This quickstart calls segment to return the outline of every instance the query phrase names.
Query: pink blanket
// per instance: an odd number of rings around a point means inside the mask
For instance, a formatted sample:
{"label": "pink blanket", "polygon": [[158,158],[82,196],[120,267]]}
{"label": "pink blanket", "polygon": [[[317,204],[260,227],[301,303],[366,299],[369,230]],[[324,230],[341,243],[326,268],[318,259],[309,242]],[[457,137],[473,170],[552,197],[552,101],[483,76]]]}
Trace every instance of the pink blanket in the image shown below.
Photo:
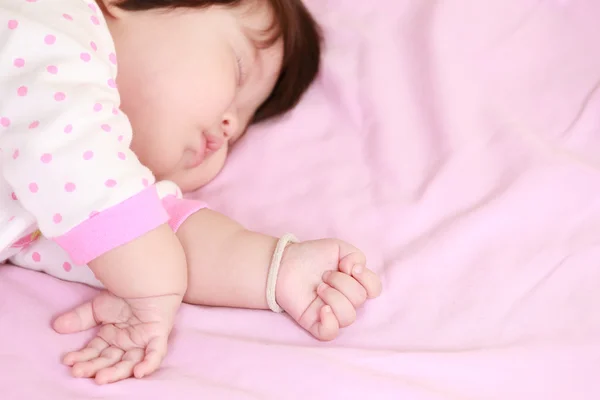
{"label": "pink blanket", "polygon": [[212,399],[524,399],[600,399],[600,111],[600,24],[600,1],[555,0],[337,1],[313,0],[309,3],[326,29],[327,49],[321,78],[294,113],[281,121],[254,129],[239,146],[221,177],[198,194],[218,209],[255,229],[276,235],[291,231],[304,239],[338,235],[364,249],[372,267],[383,275],[385,294],[360,311],[358,322],[333,343],[323,344],[312,339],[285,317],[268,312],[184,307],[173,338],[170,354],[161,371],[147,379],[99,387],[90,381],[72,379],[59,363],[60,355],[83,344],[91,333],[61,337],[49,328],[50,317],[94,295],[91,289],[12,267],[0,267],[0,398],[5,399]]}

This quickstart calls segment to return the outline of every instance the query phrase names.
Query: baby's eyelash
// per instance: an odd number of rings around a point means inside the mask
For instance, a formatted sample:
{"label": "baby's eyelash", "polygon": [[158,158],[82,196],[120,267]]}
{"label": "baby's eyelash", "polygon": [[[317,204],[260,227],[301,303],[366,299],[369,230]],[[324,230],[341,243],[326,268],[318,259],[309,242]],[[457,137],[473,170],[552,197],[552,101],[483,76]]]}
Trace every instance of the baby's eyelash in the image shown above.
{"label": "baby's eyelash", "polygon": [[237,56],[236,55],[236,59],[238,68],[238,86],[242,86],[245,76],[244,77],[245,72],[243,67],[243,63],[241,57]]}

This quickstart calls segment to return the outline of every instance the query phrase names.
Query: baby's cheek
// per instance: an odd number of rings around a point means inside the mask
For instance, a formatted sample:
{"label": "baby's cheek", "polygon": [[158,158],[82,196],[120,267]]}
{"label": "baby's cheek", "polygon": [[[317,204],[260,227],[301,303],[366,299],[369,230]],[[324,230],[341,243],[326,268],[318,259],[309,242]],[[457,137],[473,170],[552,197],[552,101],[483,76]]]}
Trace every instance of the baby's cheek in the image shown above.
{"label": "baby's cheek", "polygon": [[165,175],[175,170],[180,162],[182,155],[180,149],[176,149],[174,145],[165,140],[163,143],[151,140],[142,140],[138,137],[134,137],[132,142],[131,149],[136,155],[142,164],[151,170],[154,175],[158,177]]}

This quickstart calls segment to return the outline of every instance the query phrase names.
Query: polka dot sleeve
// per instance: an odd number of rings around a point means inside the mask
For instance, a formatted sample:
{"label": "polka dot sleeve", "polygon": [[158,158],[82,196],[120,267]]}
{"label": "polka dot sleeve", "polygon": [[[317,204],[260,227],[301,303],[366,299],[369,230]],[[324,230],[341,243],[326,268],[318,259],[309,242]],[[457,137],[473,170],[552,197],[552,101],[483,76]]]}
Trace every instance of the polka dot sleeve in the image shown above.
{"label": "polka dot sleeve", "polygon": [[56,0],[50,1],[14,0],[0,6],[0,166],[3,178],[11,187],[22,206],[36,218],[41,231],[46,237],[56,238],[80,228],[91,218],[112,210],[113,230],[118,231],[135,224],[130,218],[138,217],[113,211],[131,198],[141,199],[134,205],[152,210],[156,220],[144,223],[155,227],[165,222],[167,216],[157,211],[161,201],[153,188],[154,178],[150,171],[141,164],[129,148],[132,132],[128,119],[119,110],[119,97],[115,81],[117,69],[113,43],[103,18],[95,3],[82,0]]}

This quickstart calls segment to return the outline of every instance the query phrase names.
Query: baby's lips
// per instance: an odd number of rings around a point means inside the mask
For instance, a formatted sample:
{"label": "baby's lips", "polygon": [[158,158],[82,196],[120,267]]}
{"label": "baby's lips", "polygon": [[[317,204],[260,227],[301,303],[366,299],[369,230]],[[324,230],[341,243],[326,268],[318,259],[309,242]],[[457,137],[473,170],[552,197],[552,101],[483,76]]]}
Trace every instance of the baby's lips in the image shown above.
{"label": "baby's lips", "polygon": [[206,139],[206,152],[209,153],[215,152],[217,151],[223,146],[224,142],[224,138],[222,137],[217,137],[210,135],[205,135]]}
{"label": "baby's lips", "polygon": [[202,145],[198,147],[195,151],[194,158],[188,164],[187,168],[195,168],[202,164],[206,158],[220,149],[223,145],[225,141],[224,137],[219,137],[204,133],[203,138]]}

